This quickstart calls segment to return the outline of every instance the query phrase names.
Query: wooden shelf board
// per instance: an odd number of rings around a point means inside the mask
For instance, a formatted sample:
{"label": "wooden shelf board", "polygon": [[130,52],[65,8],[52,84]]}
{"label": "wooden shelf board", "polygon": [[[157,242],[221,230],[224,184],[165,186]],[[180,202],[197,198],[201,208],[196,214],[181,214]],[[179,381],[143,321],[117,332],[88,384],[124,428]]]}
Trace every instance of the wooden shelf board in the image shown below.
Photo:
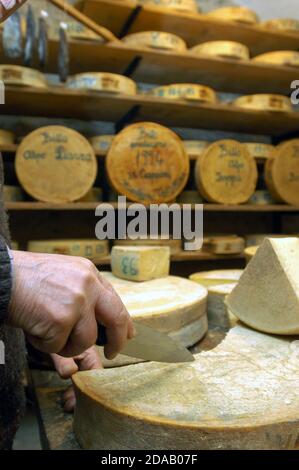
{"label": "wooden shelf board", "polygon": [[13,153],[15,153],[17,151],[18,145],[16,144],[9,144],[1,145],[0,143],[0,152]]}
{"label": "wooden shelf board", "polygon": [[[179,13],[170,10],[149,6],[143,6],[132,23],[127,33],[152,30],[159,31],[165,31],[176,34],[184,39],[190,47],[199,43],[215,40],[231,40],[240,42],[247,45],[250,49],[252,54],[255,55],[264,52],[276,50],[297,50],[299,47],[299,35],[295,33],[265,30],[258,26],[249,26],[231,22],[226,22],[210,18],[205,15],[190,13]],[[83,0],[81,9],[88,16],[101,25],[109,29],[117,36],[121,35],[126,24],[138,4],[135,0]]]}
{"label": "wooden shelf board", "polygon": [[222,103],[216,104],[200,104],[193,102],[181,100],[176,101],[143,95],[130,96],[97,92],[70,90],[60,87],[54,87],[43,89],[6,86],[6,102],[1,108],[3,114],[52,117],[61,118],[73,118],[89,120],[102,120],[117,123],[125,118],[132,110],[136,110],[136,121],[153,121],[168,126],[209,129],[278,136],[291,133],[298,132],[299,126],[299,112],[275,112],[246,110]]}

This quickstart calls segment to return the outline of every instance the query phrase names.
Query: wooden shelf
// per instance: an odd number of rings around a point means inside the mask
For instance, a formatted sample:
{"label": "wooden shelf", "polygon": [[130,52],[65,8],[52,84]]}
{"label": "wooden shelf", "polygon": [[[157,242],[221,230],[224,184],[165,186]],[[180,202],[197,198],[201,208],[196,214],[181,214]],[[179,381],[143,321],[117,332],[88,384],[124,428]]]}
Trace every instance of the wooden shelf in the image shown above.
{"label": "wooden shelf", "polygon": [[298,132],[299,126],[299,112],[278,112],[258,111],[241,109],[228,104],[201,104],[181,100],[175,101],[145,95],[129,96],[97,92],[70,90],[60,87],[54,87],[46,89],[26,88],[6,86],[6,102],[1,108],[3,114],[15,115],[40,116],[58,118],[73,118],[89,120],[101,120],[117,123],[134,121],[153,121],[168,126],[209,129],[277,136]]}
{"label": "wooden shelf", "polygon": [[299,46],[299,35],[295,33],[265,30],[258,26],[249,26],[231,22],[226,22],[212,19],[203,14],[181,13],[157,7],[149,6],[138,7],[138,2],[134,0],[84,0],[80,2],[80,9],[88,16],[98,23],[112,31],[118,37],[135,32],[152,30],[169,32],[176,34],[184,39],[190,47],[199,43],[214,40],[232,40],[246,44],[254,55],[264,52],[276,50],[297,50]]}
{"label": "wooden shelf", "polygon": [[13,153],[15,153],[17,151],[18,145],[16,144],[9,144],[1,145],[0,143],[0,152]]}

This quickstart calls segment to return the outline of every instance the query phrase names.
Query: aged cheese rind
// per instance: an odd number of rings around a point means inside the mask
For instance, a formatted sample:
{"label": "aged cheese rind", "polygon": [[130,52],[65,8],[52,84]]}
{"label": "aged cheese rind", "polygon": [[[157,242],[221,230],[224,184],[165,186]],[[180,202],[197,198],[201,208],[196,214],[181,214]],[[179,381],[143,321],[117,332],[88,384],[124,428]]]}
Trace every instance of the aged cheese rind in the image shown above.
{"label": "aged cheese rind", "polygon": [[220,20],[225,21],[230,21],[247,24],[255,24],[259,22],[259,18],[257,14],[252,10],[248,8],[244,7],[232,6],[227,6],[229,7],[224,7],[213,10],[207,13],[207,16]]}
{"label": "aged cheese rind", "polygon": [[278,112],[289,112],[293,111],[292,103],[289,97],[281,95],[267,94],[258,94],[252,95],[242,96],[233,101],[233,105],[245,109],[260,110]]}
{"label": "aged cheese rind", "polygon": [[0,65],[0,80],[6,85],[12,85],[32,87],[39,88],[47,88],[48,84],[45,75],[37,70],[26,67],[19,66],[15,65]]}
{"label": "aged cheese rind", "polygon": [[299,67],[299,53],[295,51],[276,51],[258,55],[251,60],[256,63],[260,63],[277,65],[286,66]]}
{"label": "aged cheese rind", "polygon": [[299,381],[298,346],[294,338],[284,339],[262,334],[238,325],[230,331],[221,344],[214,349],[197,355],[195,362],[186,364],[169,364],[147,363],[116,369],[78,373],[73,377],[77,399],[74,427],[76,437],[83,448],[107,450],[125,450],[129,449],[158,450],[251,449],[294,449],[298,443],[299,407]]}
{"label": "aged cheese rind", "polygon": [[196,282],[208,288],[213,286],[218,285],[230,284],[238,282],[244,270],[230,269],[225,270],[214,270],[210,271],[200,272],[193,274],[189,277],[192,281]]}
{"label": "aged cheese rind", "polygon": [[129,95],[134,96],[137,91],[137,86],[135,82],[129,78],[118,74],[102,72],[97,72],[91,73],[83,73],[69,77],[67,81],[66,86],[71,89],[80,89],[100,91],[112,93],[117,93]]}
{"label": "aged cheese rind", "polygon": [[170,85],[157,87],[150,90],[147,94],[163,98],[176,100],[180,99],[184,99],[188,100],[201,102],[206,103],[217,103],[217,97],[216,93],[213,89],[209,87],[196,84],[182,83],[184,84],[172,84]]}
{"label": "aged cheese rind", "polygon": [[109,245],[108,241],[82,239],[80,240],[69,240],[54,240],[32,241],[28,242],[28,251],[33,252],[43,253],[58,254],[76,256],[85,257],[90,259],[94,259],[104,257],[109,254]]}
{"label": "aged cheese rind", "polygon": [[111,253],[111,266],[113,274],[117,277],[134,281],[147,281],[165,277],[169,275],[170,265],[170,251],[169,247],[126,247],[114,246]]}
{"label": "aged cheese rind", "polygon": [[299,278],[298,274],[299,252],[299,238],[287,238],[285,239],[266,239],[246,268],[237,286],[227,299],[227,306],[234,315],[251,327],[267,333],[286,335],[299,334]]}
{"label": "aged cheese rind", "polygon": [[121,40],[126,44],[135,47],[159,49],[173,51],[183,52],[187,50],[187,47],[185,41],[179,37],[173,34],[163,32],[155,31],[145,31],[147,32],[142,32],[134,33],[126,36]]}
{"label": "aged cheese rind", "polygon": [[212,41],[203,43],[193,47],[189,50],[191,54],[200,55],[215,56],[232,59],[241,60],[250,60],[250,55],[249,48],[241,43],[230,41]]}

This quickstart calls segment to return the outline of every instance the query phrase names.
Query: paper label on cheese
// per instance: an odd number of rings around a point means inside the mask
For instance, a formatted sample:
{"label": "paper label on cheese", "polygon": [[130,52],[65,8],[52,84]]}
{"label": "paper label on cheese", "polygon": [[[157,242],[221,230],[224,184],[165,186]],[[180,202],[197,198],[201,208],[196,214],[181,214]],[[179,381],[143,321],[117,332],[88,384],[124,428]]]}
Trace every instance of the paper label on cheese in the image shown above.
{"label": "paper label on cheese", "polygon": [[155,31],[149,31],[145,32],[141,32],[128,35],[121,40],[126,44],[130,45],[134,47],[147,47],[157,49],[163,49],[177,51],[186,51],[187,46],[184,40],[177,36],[173,34],[163,32]]}
{"label": "paper label on cheese", "polygon": [[254,95],[243,96],[236,99],[233,103],[236,106],[247,109],[262,110],[272,111],[279,112],[288,112],[293,111],[292,104],[290,98],[282,95],[266,94],[260,94]]}
{"label": "paper label on cheese", "polygon": [[250,53],[248,47],[240,43],[231,41],[212,41],[210,42],[202,43],[190,49],[190,53],[197,55],[218,56],[222,57],[243,60],[248,60],[250,57]]}
{"label": "paper label on cheese", "polygon": [[76,75],[69,78],[66,85],[69,88],[74,89],[78,89],[95,90],[108,92],[115,93],[121,93],[131,95],[135,95],[137,90],[137,86],[135,82],[129,78],[121,75],[109,73],[84,73],[82,74]]}

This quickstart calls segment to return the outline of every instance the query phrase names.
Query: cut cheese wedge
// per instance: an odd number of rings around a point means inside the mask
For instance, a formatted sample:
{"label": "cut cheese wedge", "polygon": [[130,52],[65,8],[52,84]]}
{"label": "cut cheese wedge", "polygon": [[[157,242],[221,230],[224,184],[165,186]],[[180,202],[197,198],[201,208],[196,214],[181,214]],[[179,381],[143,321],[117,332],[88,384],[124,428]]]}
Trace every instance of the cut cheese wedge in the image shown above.
{"label": "cut cheese wedge", "polygon": [[190,280],[191,280],[209,288],[216,285],[233,284],[237,282],[240,278],[244,270],[211,270],[213,271],[208,271],[196,273],[190,276]]}
{"label": "cut cheese wedge", "polygon": [[249,204],[258,205],[271,205],[276,203],[276,201],[268,190],[256,190],[249,200]]}
{"label": "cut cheese wedge", "polygon": [[170,251],[169,247],[148,247],[144,246],[138,247],[126,247],[114,246],[111,255],[111,263],[112,273],[117,277],[134,281],[147,281],[165,277],[169,275],[170,265]]}
{"label": "cut cheese wedge", "polygon": [[16,202],[21,201],[24,199],[24,195],[22,190],[20,187],[16,186],[4,185],[3,188],[3,197],[5,202]]}
{"label": "cut cheese wedge", "polygon": [[0,65],[0,80],[6,85],[23,86],[27,87],[42,88],[47,88],[48,84],[45,75],[38,71],[30,68],[14,65]]}
{"label": "cut cheese wedge", "polygon": [[217,19],[223,21],[231,21],[239,23],[248,24],[252,25],[259,22],[259,18],[257,14],[252,10],[248,8],[244,7],[238,7],[231,6],[227,7],[224,7],[211,11],[206,14],[209,17]]}
{"label": "cut cheese wedge", "polygon": [[254,158],[258,160],[265,161],[268,159],[273,151],[274,147],[273,145],[260,143],[247,143],[245,144],[250,153]]}
{"label": "cut cheese wedge", "polygon": [[205,103],[217,103],[217,97],[216,92],[212,89],[208,87],[200,85],[192,84],[171,84],[173,85],[163,86],[151,89],[148,93],[150,95],[168,99],[183,99]]}
{"label": "cut cheese wedge", "polygon": [[208,292],[208,322],[210,328],[221,328],[227,330],[236,325],[238,321],[237,317],[231,313],[230,313],[225,304],[225,300],[228,295],[233,291],[237,284],[235,283],[227,283],[209,287]]}
{"label": "cut cheese wedge", "polygon": [[28,242],[28,251],[32,252],[67,255],[73,256],[77,256],[95,260],[98,258],[106,257],[109,253],[109,245],[108,241],[82,239],[74,240],[54,240],[32,241]]}
{"label": "cut cheese wedge", "polygon": [[284,66],[299,67],[299,52],[293,51],[275,51],[256,56],[251,60],[256,63],[260,63],[278,65]]}
{"label": "cut cheese wedge", "polygon": [[90,138],[89,141],[91,144],[93,148],[96,153],[105,154],[107,153],[110,148],[115,137],[115,135],[103,135],[99,136],[95,136]]}
{"label": "cut cheese wedge", "polygon": [[158,239],[153,239],[147,238],[149,239],[142,239],[132,240],[128,239],[124,240],[117,240],[114,242],[114,246],[123,246],[127,247],[131,246],[133,247],[146,246],[150,247],[151,246],[157,247],[155,246],[165,246],[170,248],[170,252],[172,255],[180,252],[182,248],[182,241],[180,240],[168,239],[156,238]]}
{"label": "cut cheese wedge", "polygon": [[245,109],[260,110],[278,112],[289,112],[293,111],[292,104],[290,98],[282,95],[264,94],[259,94],[255,95],[249,95],[240,97],[233,101],[233,105]]}
{"label": "cut cheese wedge", "polygon": [[145,363],[117,369],[80,372],[73,377],[77,401],[74,424],[74,432],[81,446],[86,449],[109,450],[127,450],[133,448],[143,450],[226,450],[295,449],[298,444],[299,406],[299,383],[298,342],[294,338],[284,339],[263,334],[237,324],[215,349],[197,354],[195,362],[184,364]]}
{"label": "cut cheese wedge", "polygon": [[227,299],[227,305],[231,312],[249,326],[261,331],[274,334],[289,335],[299,334],[299,278],[298,274],[299,254],[299,238],[287,238],[285,239],[266,239],[258,250],[241,277],[237,286]]}
{"label": "cut cheese wedge", "polygon": [[231,41],[212,41],[210,42],[202,43],[190,49],[190,53],[194,55],[203,56],[213,56],[232,59],[241,60],[250,60],[250,52],[248,47],[240,43]]}
{"label": "cut cheese wedge", "polygon": [[112,93],[117,93],[129,95],[135,95],[137,91],[137,86],[135,82],[129,78],[121,75],[103,72],[99,72],[97,73],[84,73],[72,76],[67,81],[66,86],[71,89],[78,89],[89,90],[102,91]]}
{"label": "cut cheese wedge", "polygon": [[263,22],[260,26],[263,28],[271,30],[279,30],[293,32],[299,32],[299,20],[288,18],[282,18],[280,19],[274,19]]}
{"label": "cut cheese wedge", "polygon": [[14,133],[11,132],[6,130],[0,129],[0,145],[13,145],[15,141],[15,137]]}
{"label": "cut cheese wedge", "polygon": [[121,40],[128,45],[137,48],[150,48],[171,51],[183,52],[187,50],[187,47],[185,41],[176,35],[164,32],[154,31],[147,31],[143,32],[134,33],[126,36]]}
{"label": "cut cheese wedge", "polygon": [[197,160],[195,168],[195,178],[198,190],[205,199],[210,202],[228,204],[239,204],[247,202],[254,192],[256,187],[258,175],[256,163],[245,146],[238,142],[233,140],[222,140],[210,145]]}
{"label": "cut cheese wedge", "polygon": [[184,140],[183,143],[185,149],[187,153],[190,158],[195,158],[197,159],[210,144],[211,143],[207,141],[195,140]]}
{"label": "cut cheese wedge", "polygon": [[166,9],[173,10],[178,12],[187,13],[198,13],[200,10],[196,1],[197,0],[139,0],[140,4],[153,7],[157,7],[162,9]]}

